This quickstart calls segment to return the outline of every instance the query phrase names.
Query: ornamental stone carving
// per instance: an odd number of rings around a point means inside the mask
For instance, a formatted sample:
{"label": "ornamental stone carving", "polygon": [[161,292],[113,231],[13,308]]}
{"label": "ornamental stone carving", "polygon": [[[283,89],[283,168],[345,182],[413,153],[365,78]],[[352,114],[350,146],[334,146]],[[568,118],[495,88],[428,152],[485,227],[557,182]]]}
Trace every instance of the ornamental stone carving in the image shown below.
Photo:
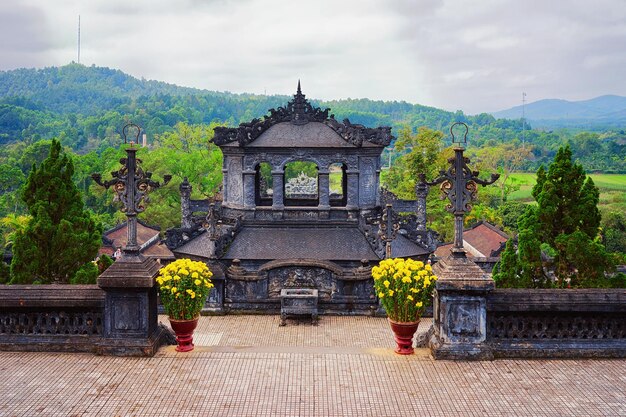
{"label": "ornamental stone carving", "polygon": [[352,124],[347,118],[341,123],[334,119],[334,115],[328,115],[330,109],[321,109],[312,106],[301,92],[299,81],[297,91],[293,98],[286,106],[268,110],[269,114],[260,119],[256,118],[246,123],[242,123],[236,128],[218,127],[214,128],[215,134],[212,141],[219,146],[234,142],[237,142],[240,147],[244,147],[255,140],[268,129],[276,124],[287,122],[297,125],[301,125],[311,122],[319,122],[323,123],[332,129],[347,142],[357,147],[361,147],[364,141],[383,146],[388,146],[392,139],[390,127],[367,128],[359,124]]}
{"label": "ornamental stone carving", "polygon": [[330,300],[337,291],[336,282],[332,272],[326,269],[314,267],[305,267],[300,266],[296,267],[281,267],[270,270],[268,274],[269,284],[268,296],[275,299],[279,299],[281,290],[285,288],[310,288],[317,289],[320,300]]}

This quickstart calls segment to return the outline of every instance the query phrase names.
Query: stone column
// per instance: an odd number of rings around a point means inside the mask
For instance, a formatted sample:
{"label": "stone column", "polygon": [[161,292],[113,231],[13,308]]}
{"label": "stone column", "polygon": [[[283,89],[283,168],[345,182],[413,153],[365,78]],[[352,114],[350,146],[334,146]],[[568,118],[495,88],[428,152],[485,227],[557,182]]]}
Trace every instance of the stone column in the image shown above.
{"label": "stone column", "polygon": [[281,169],[281,171],[272,171],[273,187],[273,202],[272,207],[273,209],[282,210],[284,207],[284,173]]}
{"label": "stone column", "polygon": [[98,286],[106,293],[103,320],[103,339],[98,348],[98,353],[125,356],[154,356],[167,333],[164,327],[158,326],[157,307],[157,290],[155,281],[160,265],[153,259],[139,255],[125,257],[111,265],[97,280]]}
{"label": "stone column", "polygon": [[188,181],[187,177],[185,177],[183,182],[180,184],[179,189],[181,197],[181,228],[185,229],[189,229],[193,226],[192,219],[192,215],[190,199],[192,187]]}
{"label": "stone column", "polygon": [[318,188],[319,204],[318,208],[321,210],[330,210],[330,194],[329,171],[318,171]]}
{"label": "stone column", "polygon": [[223,183],[222,187],[223,193],[223,200],[224,204],[229,202],[228,183],[228,170],[224,168],[222,169],[223,177]]}
{"label": "stone column", "polygon": [[465,257],[450,257],[440,260],[432,269],[438,278],[434,297],[433,318],[434,333],[430,341],[431,354],[436,359],[487,360],[493,359],[493,354],[490,347],[486,342],[486,298],[488,293],[494,289],[494,281],[473,262]]}
{"label": "stone column", "polygon": [[244,191],[244,208],[253,208],[256,206],[255,199],[255,182],[256,170],[244,170],[243,173],[244,185],[243,183]]}
{"label": "stone column", "polygon": [[359,170],[347,170],[347,202],[346,209],[357,209],[359,202]]}

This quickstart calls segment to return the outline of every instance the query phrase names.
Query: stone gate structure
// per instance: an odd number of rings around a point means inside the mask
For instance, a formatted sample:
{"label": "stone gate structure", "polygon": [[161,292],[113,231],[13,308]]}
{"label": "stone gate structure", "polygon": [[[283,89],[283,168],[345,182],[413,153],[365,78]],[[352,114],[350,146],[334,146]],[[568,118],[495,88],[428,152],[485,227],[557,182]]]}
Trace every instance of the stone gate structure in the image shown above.
{"label": "stone gate structure", "polygon": [[213,141],[223,151],[223,199],[215,202],[190,200],[191,186],[185,181],[181,186],[182,213],[181,228],[167,230],[167,244],[177,257],[187,257],[208,262],[215,273],[216,288],[209,300],[209,308],[227,311],[279,311],[281,290],[288,288],[308,288],[318,290],[320,312],[345,314],[370,312],[378,308],[370,273],[371,266],[386,254],[378,233],[382,203],[391,203],[400,211],[421,212],[421,216],[399,218],[400,232],[392,243],[392,257],[426,258],[434,249],[434,240],[425,227],[425,214],[416,202],[399,200],[389,193],[380,193],[380,154],[393,138],[390,127],[369,128],[346,120],[339,122],[325,109],[315,108],[307,101],[298,83],[297,92],[287,106],[269,110],[269,115],[234,128],[217,127]]}

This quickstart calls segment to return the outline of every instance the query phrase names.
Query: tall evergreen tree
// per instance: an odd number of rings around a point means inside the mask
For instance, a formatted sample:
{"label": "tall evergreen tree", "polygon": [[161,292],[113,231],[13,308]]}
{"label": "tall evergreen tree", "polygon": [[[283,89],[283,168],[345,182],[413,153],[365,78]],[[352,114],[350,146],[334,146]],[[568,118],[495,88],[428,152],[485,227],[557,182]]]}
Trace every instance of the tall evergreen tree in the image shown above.
{"label": "tall evergreen tree", "polygon": [[22,196],[32,217],[25,229],[16,234],[13,246],[13,260],[11,266],[12,283],[69,283],[81,267],[95,258],[101,242],[102,228],[85,209],[79,192],[72,180],[74,169],[73,163],[62,150],[60,142],[54,139],[51,145],[49,155],[40,166],[34,165],[28,177]]}
{"label": "tall evergreen tree", "polygon": [[518,275],[517,283],[521,286],[545,287],[553,284],[547,279],[541,258],[541,246],[546,245],[554,251],[553,265],[557,286],[583,286],[588,287],[607,285],[604,272],[612,268],[611,258],[599,242],[600,213],[597,207],[599,200],[599,191],[591,179],[587,177],[581,165],[573,162],[570,147],[566,146],[558,151],[553,162],[547,171],[541,166],[537,173],[537,182],[532,191],[533,196],[537,202],[537,207],[530,207],[518,221],[519,231],[516,270],[511,269],[512,262],[501,262],[499,273],[504,277],[510,277],[512,273]]}

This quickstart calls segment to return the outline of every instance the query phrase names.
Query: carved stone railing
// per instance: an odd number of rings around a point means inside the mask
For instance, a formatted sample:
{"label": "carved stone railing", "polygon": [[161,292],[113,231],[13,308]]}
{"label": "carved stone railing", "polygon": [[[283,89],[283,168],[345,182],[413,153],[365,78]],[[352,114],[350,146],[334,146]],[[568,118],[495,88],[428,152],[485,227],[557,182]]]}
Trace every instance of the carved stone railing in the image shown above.
{"label": "carved stone railing", "polygon": [[494,357],[626,357],[626,289],[533,290],[512,289],[497,289],[487,295],[487,344],[491,346]]}
{"label": "carved stone railing", "polygon": [[[155,330],[150,328],[150,337],[137,336],[148,313],[156,315],[156,304],[152,305],[140,298],[141,293],[135,289],[102,287],[97,285],[0,285],[0,351],[39,351],[88,352],[106,355],[137,356],[152,356],[161,344],[172,342],[168,338],[169,332],[154,319]],[[109,329],[107,329],[107,317],[113,317],[117,321],[109,321]],[[129,281],[140,281],[142,277],[130,277]]]}
{"label": "carved stone railing", "polygon": [[43,285],[39,286],[17,285],[7,286],[3,284],[0,288],[0,350],[97,352],[103,336],[103,316],[105,292],[95,285]]}

